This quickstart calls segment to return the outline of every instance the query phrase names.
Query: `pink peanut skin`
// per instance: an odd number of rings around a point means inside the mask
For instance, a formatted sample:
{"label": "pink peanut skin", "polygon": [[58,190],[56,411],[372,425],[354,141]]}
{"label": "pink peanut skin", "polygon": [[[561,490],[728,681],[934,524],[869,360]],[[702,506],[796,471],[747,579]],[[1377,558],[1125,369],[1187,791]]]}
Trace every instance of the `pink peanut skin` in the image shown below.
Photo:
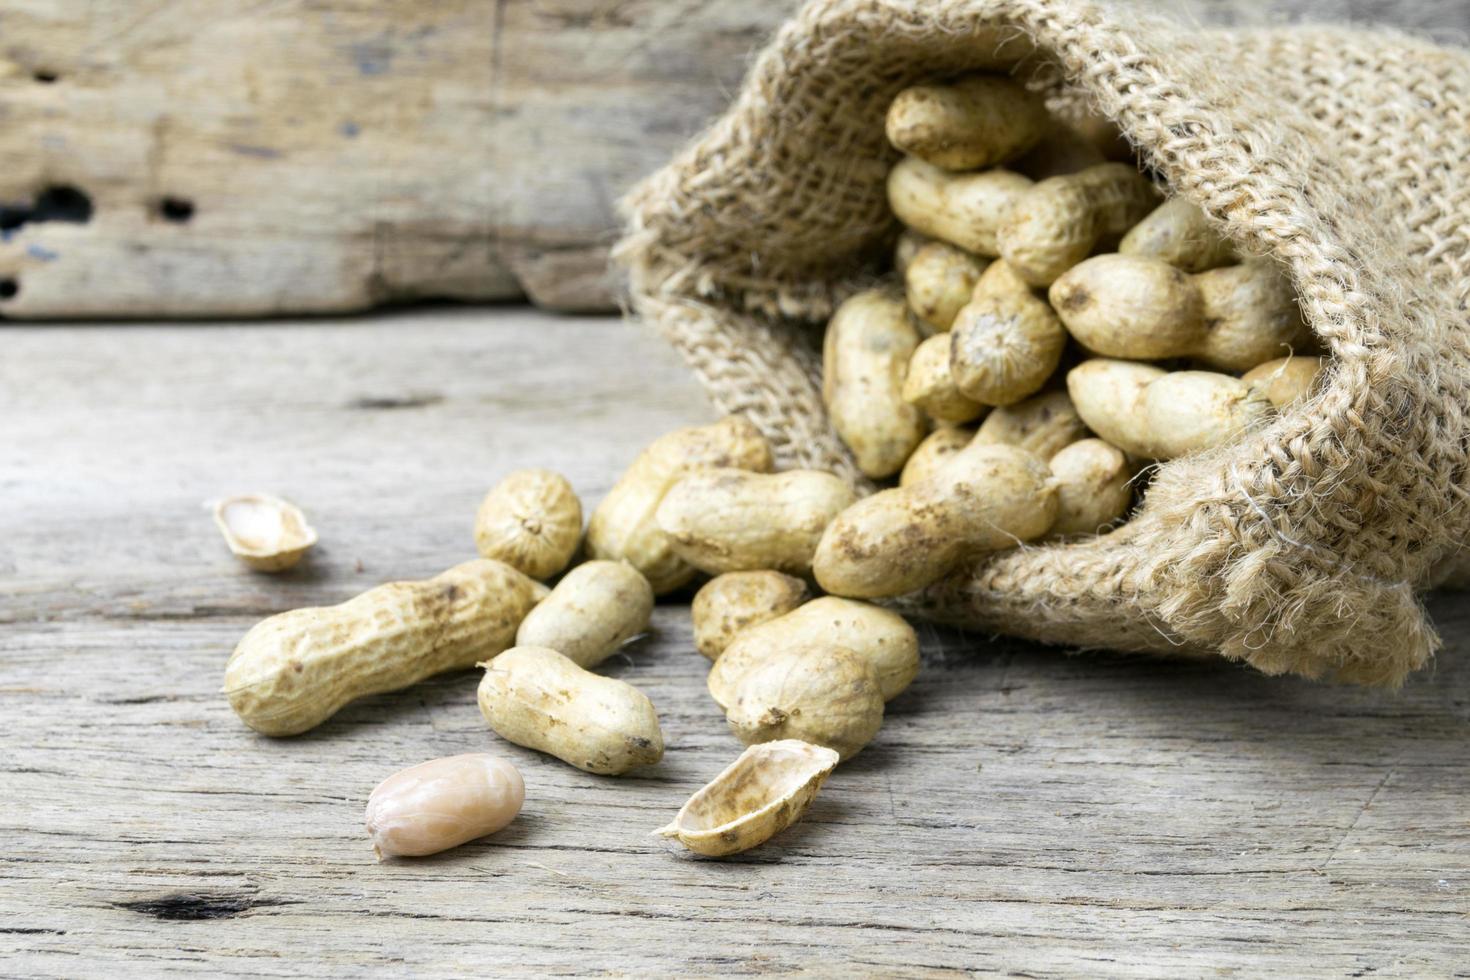
{"label": "pink peanut skin", "polygon": [[525,788],[521,775],[511,763],[490,754],[472,753],[431,760],[393,774],[377,786],[369,798],[366,809],[366,828],[379,860],[395,856],[422,856],[437,853],[501,830],[517,816],[524,802]]}

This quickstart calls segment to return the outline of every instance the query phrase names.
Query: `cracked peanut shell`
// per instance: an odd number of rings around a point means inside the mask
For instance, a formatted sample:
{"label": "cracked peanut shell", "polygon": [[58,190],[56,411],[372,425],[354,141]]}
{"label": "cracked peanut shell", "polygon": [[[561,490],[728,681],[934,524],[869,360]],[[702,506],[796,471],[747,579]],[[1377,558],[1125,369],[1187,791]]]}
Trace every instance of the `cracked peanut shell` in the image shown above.
{"label": "cracked peanut shell", "polygon": [[836,751],[795,739],[786,739],[752,745],[713,780],[694,794],[669,824],[655,832],[655,836],[677,840],[688,849],[702,855],[716,857],[739,853],[759,845],[801,819],[840,758]]}
{"label": "cracked peanut shell", "polygon": [[309,524],[300,508],[281,498],[262,493],[252,493],[224,498],[213,505],[213,518],[232,553],[253,570],[264,572],[278,572],[294,567],[318,539],[317,533]]}

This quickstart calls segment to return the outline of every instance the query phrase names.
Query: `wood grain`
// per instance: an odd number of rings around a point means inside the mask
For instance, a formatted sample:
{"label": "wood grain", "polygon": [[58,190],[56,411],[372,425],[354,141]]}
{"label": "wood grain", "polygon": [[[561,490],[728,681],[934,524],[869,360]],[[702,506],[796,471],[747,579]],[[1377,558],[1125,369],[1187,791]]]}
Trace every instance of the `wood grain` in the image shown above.
{"label": "wood grain", "polygon": [[[84,193],[93,208],[85,223],[38,216],[0,232],[0,316],[23,319],[113,316],[247,316],[348,311],[424,297],[485,300],[526,295],[537,304],[568,310],[610,310],[619,292],[605,262],[617,229],[615,202],[637,178],[652,171],[728,104],[754,51],[798,5],[797,0],[446,0],[415,2],[177,0],[144,5],[126,0],[26,0],[0,10],[0,208],[17,221],[56,189]],[[1270,18],[1372,19],[1462,42],[1470,31],[1470,8],[1456,0],[1294,0],[1274,5]],[[1169,6],[1203,22],[1260,22],[1262,5],[1244,0],[1178,0]]]}
{"label": "wood grain", "polygon": [[715,114],[738,81],[751,48],[794,6],[793,0],[718,5],[672,0],[469,0],[239,4],[218,0],[139,5],[128,0],[36,0],[0,14],[0,200],[18,219],[56,188],[86,194],[93,211],[84,223],[38,214],[0,239],[0,280],[11,282],[14,296],[0,295],[0,314],[14,318],[172,315],[246,316],[347,311],[424,296],[480,300],[521,296],[562,309],[609,309],[618,290],[606,270],[618,195]]}
{"label": "wood grain", "polygon": [[[925,668],[912,689],[893,702],[878,741],[833,776],[806,820],[762,848],[726,861],[698,860],[647,835],[739,751],[703,686],[706,661],[693,650],[686,605],[661,604],[652,631],[607,666],[654,699],[670,748],[662,764],[621,779],[597,778],[497,739],[477,715],[472,671],[359,703],[304,738],[267,740],[242,727],[218,691],[230,648],[258,617],[301,604],[337,602],[383,580],[429,575],[472,554],[471,521],[480,495],[508,469],[535,464],[563,470],[591,504],[649,438],[709,415],[693,382],[655,339],[608,321],[439,308],[366,321],[164,328],[6,328],[0,375],[0,706],[7,734],[0,767],[0,974],[19,976],[344,976],[375,972],[420,977],[590,975],[1449,976],[1470,964],[1470,765],[1470,608],[1455,596],[1431,603],[1448,643],[1436,666],[1396,695],[1273,679],[1230,665],[1082,655],[923,627]],[[431,859],[374,864],[360,823],[367,792],[391,771],[432,757],[487,748],[513,759],[528,783],[525,813],[501,835]],[[301,569],[277,578],[248,573],[231,559],[200,503],[221,493],[260,487],[300,502],[322,533],[322,544]]]}

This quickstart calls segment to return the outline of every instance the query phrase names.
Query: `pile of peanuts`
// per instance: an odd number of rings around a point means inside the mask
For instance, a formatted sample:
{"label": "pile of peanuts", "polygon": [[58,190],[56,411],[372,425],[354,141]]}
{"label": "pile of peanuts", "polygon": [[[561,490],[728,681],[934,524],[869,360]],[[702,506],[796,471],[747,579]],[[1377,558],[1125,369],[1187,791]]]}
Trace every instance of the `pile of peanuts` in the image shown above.
{"label": "pile of peanuts", "polygon": [[915,86],[900,93],[887,113],[887,138],[906,155],[889,173],[889,205],[906,227],[895,253],[904,293],[873,288],[842,303],[828,325],[824,347],[824,396],[833,424],[866,475],[900,482],[843,512],[825,532],[814,558],[815,579],[829,593],[870,598],[894,596],[925,587],[979,554],[1035,540],[1102,533],[1128,515],[1139,472],[1150,462],[1207,450],[1267,422],[1277,410],[1307,395],[1322,367],[1289,283],[1269,260],[1240,260],[1198,209],[1183,199],[1161,200],[1159,190],[1134,164],[1104,159],[1119,143],[1100,126],[1069,127],[1049,118],[1037,97],[1006,76],[974,75],[945,84]]}
{"label": "pile of peanuts", "polygon": [[[754,425],[738,417],[669,433],[645,448],[583,524],[581,501],[563,476],[544,470],[517,470],[488,492],[474,523],[480,557],[426,581],[384,584],[336,607],[293,610],[261,622],[240,641],[226,668],[225,694],[248,726],[273,737],[306,732],[358,697],[400,689],[440,672],[482,666],[477,703],[488,727],[505,740],[546,753],[591,774],[617,775],[660,762],[666,746],[654,704],[632,684],[596,673],[597,666],[647,628],[656,599],[709,577],[692,599],[694,646],[713,662],[706,686],[746,750],[659,831],[701,854],[722,855],[756,846],[800,817],[830,772],[876,737],[888,702],[911,684],[920,667],[917,634],[900,615],[867,601],[920,590],[979,555],[1029,541],[1104,533],[1127,516],[1146,464],[1220,446],[1308,393],[1321,368],[1289,285],[1268,261],[1241,260],[1194,206],[1161,195],[1135,165],[1111,159],[1120,143],[1101,126],[1067,126],[1051,118],[1034,95],[1008,77],[981,75],[902,91],[887,115],[888,140],[906,154],[887,181],[892,210],[906,226],[895,260],[904,288],[859,292],[836,309],[825,334],[823,396],[834,427],[868,477],[898,483],[861,500],[839,476],[815,470],[774,471],[771,449]],[[368,798],[367,830],[380,857],[434,853],[505,827],[521,808],[525,784],[510,762],[473,753],[426,762],[388,777]],[[215,514],[237,554],[262,571],[289,567],[316,538],[297,509],[256,495],[225,505]],[[259,533],[272,506],[280,513],[278,534]]]}

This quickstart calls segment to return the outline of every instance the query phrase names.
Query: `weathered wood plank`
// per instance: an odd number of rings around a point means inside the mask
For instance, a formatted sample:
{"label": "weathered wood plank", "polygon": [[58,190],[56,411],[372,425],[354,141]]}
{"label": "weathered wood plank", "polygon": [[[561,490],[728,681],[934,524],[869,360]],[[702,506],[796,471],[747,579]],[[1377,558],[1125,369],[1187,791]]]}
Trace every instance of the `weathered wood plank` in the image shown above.
{"label": "weathered wood plank", "polygon": [[[915,687],[893,702],[878,742],[835,774],[806,821],[763,848],[724,862],[696,860],[646,835],[739,749],[703,690],[704,660],[692,650],[686,606],[660,605],[651,633],[608,665],[657,704],[670,748],[662,764],[624,779],[595,778],[495,738],[477,716],[472,671],[359,703],[304,738],[268,741],[243,729],[217,691],[231,645],[262,614],[307,602],[335,602],[381,580],[429,574],[471,554],[470,520],[479,495],[504,470],[532,463],[563,469],[591,503],[649,437],[708,415],[695,385],[655,340],[629,327],[520,312],[438,309],[361,322],[165,328],[6,328],[0,373],[0,705],[8,733],[0,770],[0,973],[31,976],[157,975],[344,976],[375,970],[424,976],[874,973],[919,976],[1452,975],[1470,961],[1470,764],[1470,604],[1449,595],[1432,603],[1448,644],[1436,667],[1396,695],[1273,679],[1224,663],[1081,656],[924,627],[925,667]],[[528,782],[526,812],[499,836],[426,861],[373,864],[360,824],[366,793],[388,772],[428,757],[488,748],[513,758]],[[198,503],[218,493],[260,486],[306,505],[324,541],[303,571],[275,580],[234,565]]]}
{"label": "weathered wood plank", "polygon": [[[606,268],[606,250],[617,231],[614,203],[634,180],[654,169],[727,104],[752,53],[798,5],[798,0],[714,3],[689,0],[451,0],[366,4],[349,0],[240,4],[219,0],[185,0],[142,7],[128,0],[28,0],[0,9],[0,204],[24,212],[56,187],[85,193],[93,210],[85,222],[33,219],[0,237],[0,315],[11,317],[248,315],[343,311],[424,296],[483,299],[520,295],[559,309],[609,309],[618,291]],[[1455,0],[1291,0],[1271,15],[1371,19],[1463,40],[1470,31],[1470,10]],[[1262,19],[1261,5],[1234,0],[1196,0],[1172,5],[1204,21]]]}
{"label": "weathered wood plank", "polygon": [[0,275],[15,295],[0,295],[0,313],[9,317],[248,315],[352,310],[425,296],[480,300],[521,295],[564,309],[610,309],[616,290],[605,268],[617,196],[721,108],[757,41],[794,6],[793,0],[693,5],[679,0],[453,0],[431,4],[351,2],[238,4],[217,0],[162,4],[144,12],[127,0],[80,4],[39,0],[0,13],[0,201],[19,215],[56,187],[86,194],[92,210],[86,221],[31,219],[0,240]]}

